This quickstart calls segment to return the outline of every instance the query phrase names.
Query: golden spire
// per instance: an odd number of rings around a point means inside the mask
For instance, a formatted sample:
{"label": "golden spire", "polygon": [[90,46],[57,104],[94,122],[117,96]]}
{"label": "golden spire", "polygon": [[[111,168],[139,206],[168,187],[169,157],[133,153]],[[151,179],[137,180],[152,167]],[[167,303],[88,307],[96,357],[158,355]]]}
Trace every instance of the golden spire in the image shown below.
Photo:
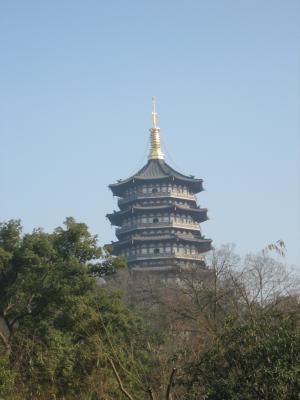
{"label": "golden spire", "polygon": [[160,129],[157,125],[158,119],[156,109],[156,104],[155,97],[152,97],[152,127],[150,130],[150,137],[151,143],[150,152],[148,158],[149,160],[154,159],[164,159],[164,155],[161,150],[160,143]]}

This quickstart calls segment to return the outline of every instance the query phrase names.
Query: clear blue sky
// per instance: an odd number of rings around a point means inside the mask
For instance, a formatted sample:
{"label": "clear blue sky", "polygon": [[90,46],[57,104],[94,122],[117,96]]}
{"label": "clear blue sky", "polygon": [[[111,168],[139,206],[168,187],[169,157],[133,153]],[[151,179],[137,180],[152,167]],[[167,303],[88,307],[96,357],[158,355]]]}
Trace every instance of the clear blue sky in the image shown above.
{"label": "clear blue sky", "polygon": [[199,196],[200,205],[208,208],[210,220],[203,224],[203,233],[217,244],[235,242],[239,253],[256,252],[269,243],[282,238],[286,243],[289,263],[300,265],[300,4],[297,0],[200,1],[158,0],[102,1],[57,0],[45,1],[4,1],[0,5],[0,180],[0,219],[21,218],[26,232],[38,226],[51,230],[71,215],[89,225],[93,233],[98,233],[102,243],[114,241],[114,232],[104,215],[118,207],[106,185],[120,178],[125,178],[145,163],[150,122],[151,96],[156,96],[162,134],[167,150],[167,161],[182,172],[195,175],[205,180],[206,191]]}

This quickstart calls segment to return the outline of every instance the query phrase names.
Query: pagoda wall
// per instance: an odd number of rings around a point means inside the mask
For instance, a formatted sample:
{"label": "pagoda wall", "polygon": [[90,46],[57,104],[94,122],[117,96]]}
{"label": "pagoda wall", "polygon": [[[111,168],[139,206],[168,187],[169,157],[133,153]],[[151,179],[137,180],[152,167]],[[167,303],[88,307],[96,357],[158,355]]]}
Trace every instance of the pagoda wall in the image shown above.
{"label": "pagoda wall", "polygon": [[122,228],[132,227],[133,226],[145,224],[166,223],[170,223],[172,222],[184,225],[193,225],[199,227],[199,223],[193,220],[193,219],[190,215],[182,213],[164,213],[152,212],[150,211],[141,215],[129,217],[130,218],[125,218],[122,222]]}
{"label": "pagoda wall", "polygon": [[143,194],[164,193],[171,192],[179,194],[183,194],[188,195],[188,194],[193,195],[193,192],[189,189],[187,185],[183,185],[172,183],[146,183],[148,184],[136,185],[135,185],[124,190],[124,197],[128,197],[139,194]]}
{"label": "pagoda wall", "polygon": [[154,243],[135,245],[125,248],[120,251],[120,255],[126,257],[140,255],[151,255],[156,254],[165,255],[169,254],[188,255],[193,255],[202,254],[197,245],[191,244],[181,244],[169,243],[157,242],[159,243]]}

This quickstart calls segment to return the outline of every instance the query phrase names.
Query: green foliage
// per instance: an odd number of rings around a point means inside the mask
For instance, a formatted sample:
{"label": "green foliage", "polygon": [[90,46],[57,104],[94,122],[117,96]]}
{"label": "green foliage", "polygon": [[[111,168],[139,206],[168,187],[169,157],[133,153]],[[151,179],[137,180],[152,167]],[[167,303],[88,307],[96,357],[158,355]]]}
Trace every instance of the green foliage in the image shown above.
{"label": "green foliage", "polygon": [[271,314],[258,317],[241,324],[237,324],[230,319],[226,324],[222,333],[217,336],[210,349],[201,353],[197,361],[191,364],[186,371],[188,378],[185,382],[188,394],[185,399],[228,400],[251,400],[256,399],[275,400],[299,400],[300,386],[300,334],[296,322],[292,317],[279,314]]}
{"label": "green foliage", "polygon": [[97,237],[90,234],[85,224],[79,224],[72,218],[68,218],[65,223],[65,228],[59,227],[51,235],[38,229],[21,237],[21,227],[19,221],[10,221],[0,226],[0,258],[1,262],[0,279],[0,329],[3,339],[0,345],[9,356],[8,369],[2,363],[0,369],[0,386],[3,393],[7,392],[13,378],[4,371],[14,370],[14,384],[23,399],[70,399],[77,398],[94,399],[109,398],[118,399],[120,394],[111,370],[108,366],[108,358],[113,358],[120,369],[120,375],[133,391],[139,393],[141,388],[135,378],[137,371],[141,377],[152,363],[146,340],[152,341],[152,337],[145,323],[130,312],[121,302],[117,295],[108,293],[105,289],[97,286],[95,277],[110,273],[124,265],[122,260],[115,259],[108,251],[104,251],[97,245]]}
{"label": "green foliage", "polygon": [[[196,275],[189,271],[185,277],[182,273],[180,283],[169,287],[159,279],[141,281],[140,286],[135,276],[129,289],[128,301],[140,316],[131,311],[124,301],[126,295],[117,294],[106,285],[98,286],[96,278],[111,275],[125,266],[125,260],[112,256],[110,247],[100,248],[96,236],[91,235],[86,225],[67,217],[63,226],[48,234],[39,228],[23,236],[20,221],[10,221],[0,224],[0,399],[13,400],[120,400],[124,397],[118,385],[118,378],[134,399],[150,399],[149,386],[157,398],[161,394],[165,399],[167,386],[179,399],[196,400],[252,400],[257,399],[296,400],[300,389],[300,341],[297,321],[288,315],[291,309],[297,315],[299,308],[297,296],[289,296],[289,302],[282,302],[281,296],[267,296],[267,302],[257,301],[258,294],[280,282],[278,268],[269,268],[269,258],[264,256],[249,261],[251,275],[244,272],[243,276],[253,278],[254,271],[267,281],[252,279],[241,283],[233,271],[239,260],[228,247],[214,254],[213,273]],[[178,373],[177,383],[170,378],[172,367],[181,367],[182,374]],[[279,304],[286,314],[267,314]],[[235,310],[235,319],[222,323]],[[255,294],[253,300],[246,289]],[[153,321],[151,326],[144,321]]]}
{"label": "green foliage", "polygon": [[15,377],[13,371],[10,369],[8,361],[5,357],[0,356],[0,399],[2,398],[8,400],[16,400],[17,396],[13,394],[14,383]]}

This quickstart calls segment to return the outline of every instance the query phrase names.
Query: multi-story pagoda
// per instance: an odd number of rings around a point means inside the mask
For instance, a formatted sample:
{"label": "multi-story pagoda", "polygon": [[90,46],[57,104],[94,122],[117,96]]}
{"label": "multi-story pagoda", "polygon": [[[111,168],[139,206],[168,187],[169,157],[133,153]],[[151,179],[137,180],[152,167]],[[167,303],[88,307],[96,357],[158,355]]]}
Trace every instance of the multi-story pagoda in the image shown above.
{"label": "multi-story pagoda", "polygon": [[128,267],[134,271],[140,270],[163,271],[174,270],[191,266],[204,266],[203,254],[211,249],[211,240],[205,238],[201,233],[200,224],[208,219],[206,208],[200,208],[197,204],[196,194],[203,190],[203,180],[181,174],[169,166],[164,160],[164,155],[161,150],[160,141],[160,129],[157,124],[157,115],[154,100],[153,103],[151,137],[151,146],[147,164],[134,175],[109,186],[115,196],[119,196],[118,205],[120,210],[107,215],[111,223],[117,227],[116,234],[118,241],[112,242],[113,254],[123,256],[127,259]]}

